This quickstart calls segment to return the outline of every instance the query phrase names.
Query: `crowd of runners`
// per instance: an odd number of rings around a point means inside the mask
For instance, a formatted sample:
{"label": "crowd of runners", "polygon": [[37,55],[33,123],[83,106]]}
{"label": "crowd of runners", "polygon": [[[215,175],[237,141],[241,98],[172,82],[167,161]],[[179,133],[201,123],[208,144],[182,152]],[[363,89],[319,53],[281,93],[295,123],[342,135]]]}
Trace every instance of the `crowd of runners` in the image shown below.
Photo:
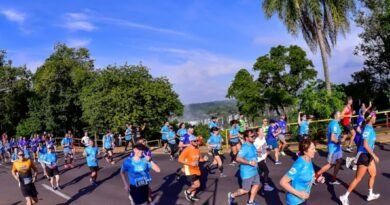
{"label": "crowd of runners", "polygon": [[[213,174],[218,173],[220,178],[231,177],[224,173],[224,155],[223,144],[228,144],[230,148],[230,162],[229,166],[238,167],[241,180],[240,188],[227,193],[227,204],[233,204],[236,198],[244,195],[248,196],[247,205],[257,204],[255,198],[262,185],[264,191],[269,192],[275,190],[270,182],[268,163],[282,164],[288,144],[286,138],[293,130],[289,131],[286,116],[282,114],[279,119],[262,119],[262,125],[253,129],[248,126],[243,115],[239,115],[239,119],[231,121],[228,137],[228,142],[224,142],[221,132],[221,128],[216,117],[212,117],[208,126],[210,130],[210,136],[206,143],[209,153],[202,155],[199,149],[199,139],[194,134],[194,127],[180,122],[178,130],[174,130],[174,125],[167,122],[161,127],[161,137],[163,148],[169,156],[167,160],[177,160],[181,165],[172,171],[176,176],[176,180],[185,177],[189,185],[183,192],[183,196],[190,202],[195,202],[199,200],[197,194],[201,185],[201,176],[206,172]],[[370,102],[368,107],[363,103],[358,111],[356,125],[352,121],[352,117],[355,113],[352,108],[352,98],[348,98],[347,104],[342,111],[333,111],[327,130],[327,140],[328,152],[327,163],[319,170],[315,172],[312,161],[315,159],[316,145],[309,133],[311,123],[313,116],[299,112],[297,121],[299,126],[297,133],[291,136],[296,136],[299,143],[296,160],[292,166],[280,180],[280,185],[286,192],[286,202],[290,205],[299,205],[306,204],[310,196],[310,192],[313,185],[326,182],[323,174],[333,168],[332,178],[329,184],[338,185],[337,175],[343,160],[343,151],[356,152],[355,157],[346,159],[346,166],[356,172],[355,177],[344,194],[340,196],[340,200],[343,205],[349,205],[348,197],[368,171],[369,176],[367,201],[378,199],[381,196],[373,191],[376,173],[376,164],[380,162],[374,151],[376,136],[373,126],[376,120],[376,111]],[[0,157],[3,163],[12,163],[12,174],[28,205],[38,203],[38,193],[34,184],[37,179],[37,169],[35,163],[40,165],[53,190],[61,190],[58,154],[57,149],[60,145],[64,158],[64,169],[73,169],[73,161],[76,156],[75,144],[73,134],[69,130],[59,144],[55,142],[52,135],[45,133],[41,135],[34,135],[30,138],[11,139],[4,133],[0,141]],[[154,204],[151,187],[151,171],[160,172],[160,168],[153,160],[151,151],[146,144],[146,140],[142,134],[145,126],[135,129],[130,125],[126,125],[124,136],[125,145],[124,150],[128,157],[122,162],[120,176],[123,182],[124,190],[129,193],[129,198],[132,204]],[[86,131],[80,141],[84,147],[83,155],[90,170],[90,182],[93,187],[97,185],[99,166],[99,154],[102,152],[107,163],[114,165],[113,151],[116,145],[113,133],[108,129],[102,139],[102,148],[97,147],[94,140],[90,139]],[[347,135],[350,135],[350,141],[346,143]]]}

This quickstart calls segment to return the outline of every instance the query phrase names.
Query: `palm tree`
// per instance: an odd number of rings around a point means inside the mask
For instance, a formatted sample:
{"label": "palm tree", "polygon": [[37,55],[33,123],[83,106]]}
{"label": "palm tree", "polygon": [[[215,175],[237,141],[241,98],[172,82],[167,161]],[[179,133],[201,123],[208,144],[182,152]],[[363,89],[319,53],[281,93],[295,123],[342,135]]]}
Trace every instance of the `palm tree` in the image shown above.
{"label": "palm tree", "polygon": [[329,77],[328,62],[328,58],[331,53],[331,47],[335,46],[337,41],[337,35],[340,33],[345,36],[345,32],[349,32],[350,25],[349,20],[349,13],[354,11],[355,7],[354,0],[264,0],[262,7],[267,17],[270,18],[276,13],[281,21],[285,24],[289,32],[296,36],[300,30],[306,42],[314,54],[319,46],[323,64],[327,93],[331,95],[331,85]]}

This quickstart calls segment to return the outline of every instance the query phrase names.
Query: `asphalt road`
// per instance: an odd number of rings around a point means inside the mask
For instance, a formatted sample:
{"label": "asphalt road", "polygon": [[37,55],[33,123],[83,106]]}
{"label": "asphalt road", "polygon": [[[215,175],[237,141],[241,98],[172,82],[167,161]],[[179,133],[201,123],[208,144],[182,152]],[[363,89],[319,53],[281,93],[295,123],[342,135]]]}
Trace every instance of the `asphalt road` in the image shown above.
{"label": "asphalt road", "polygon": [[[48,181],[44,179],[39,180],[36,184],[39,194],[39,204],[48,205],[53,205],[57,204],[62,205],[69,204],[92,205],[129,204],[128,196],[123,187],[119,174],[122,161],[127,155],[118,153],[116,156],[117,163],[114,165],[110,165],[103,160],[98,161],[101,167],[98,177],[98,187],[91,187],[89,184],[89,169],[85,164],[85,160],[81,158],[76,160],[76,167],[70,170],[65,170],[61,165],[61,182],[63,189],[59,192],[54,192],[50,190]],[[174,172],[181,166],[175,161],[169,161],[168,155],[160,154],[155,154],[153,158],[161,168],[161,173],[152,173],[153,180],[151,184],[156,204],[168,205],[191,204],[185,200],[183,193],[184,188],[187,187],[184,178],[177,182],[174,178]],[[219,178],[217,174],[210,174],[205,173],[202,177],[202,186],[198,195],[200,199],[196,204],[218,205],[223,204],[227,204],[227,193],[235,190],[239,188],[238,171],[238,166],[228,166],[230,157],[226,154],[225,167],[225,173],[229,176],[226,178]],[[319,185],[313,186],[308,204],[324,205],[335,204],[339,204],[338,196],[345,193],[347,186],[352,180],[354,175],[354,171],[345,168],[339,172],[339,178],[342,185],[330,185],[327,183]],[[290,168],[296,155],[292,152],[288,152],[286,156],[281,158],[283,164],[278,166],[274,165],[271,159],[267,159],[267,163],[270,169],[270,177],[276,188],[273,192],[269,192],[259,191],[256,201],[261,204],[277,205],[285,204],[285,193],[280,187],[278,183],[280,178]],[[374,191],[380,193],[381,197],[377,200],[369,203],[371,205],[381,205],[390,204],[390,190],[388,187],[390,180],[390,144],[381,144],[380,146],[376,146],[375,151],[380,159]],[[15,181],[10,174],[11,165],[0,165],[0,205],[12,205],[25,204],[24,199]],[[350,205],[368,204],[365,200],[367,193],[367,175],[352,194],[350,194]],[[326,163],[326,152],[320,150],[313,161],[317,169]],[[245,204],[248,196],[242,196],[236,200],[237,204]],[[344,157],[352,155],[344,152]],[[40,171],[39,178],[44,175]],[[324,175],[329,179],[331,175]],[[64,161],[60,156],[60,162]],[[40,168],[39,164],[36,165]]]}

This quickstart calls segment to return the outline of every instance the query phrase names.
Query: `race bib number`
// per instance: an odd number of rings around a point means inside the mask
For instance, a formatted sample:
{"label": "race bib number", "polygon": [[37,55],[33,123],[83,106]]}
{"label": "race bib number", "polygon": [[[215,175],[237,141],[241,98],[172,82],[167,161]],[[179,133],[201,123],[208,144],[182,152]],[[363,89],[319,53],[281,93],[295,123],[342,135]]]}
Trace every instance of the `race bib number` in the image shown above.
{"label": "race bib number", "polygon": [[136,180],[136,187],[145,186],[143,185],[148,185],[149,181],[145,178],[141,178],[141,179]]}
{"label": "race bib number", "polygon": [[31,184],[32,182],[32,177],[24,177],[23,180],[23,184],[28,185],[26,184]]}

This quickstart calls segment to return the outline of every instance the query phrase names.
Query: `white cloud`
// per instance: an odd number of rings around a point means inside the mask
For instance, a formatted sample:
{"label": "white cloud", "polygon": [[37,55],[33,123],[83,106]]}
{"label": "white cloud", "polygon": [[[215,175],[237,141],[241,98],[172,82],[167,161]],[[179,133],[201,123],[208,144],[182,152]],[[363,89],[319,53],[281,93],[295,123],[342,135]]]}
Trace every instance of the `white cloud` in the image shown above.
{"label": "white cloud", "polygon": [[2,10],[1,13],[3,15],[10,21],[15,22],[21,24],[24,22],[26,17],[24,13],[19,12],[15,10],[9,9],[4,9],[6,10]]}
{"label": "white cloud", "polygon": [[92,31],[96,29],[96,27],[91,21],[86,14],[82,13],[66,13],[64,17],[65,21],[66,22],[62,25],[61,26],[71,31]]}
{"label": "white cloud", "polygon": [[83,39],[73,38],[75,39],[70,39],[67,41],[67,45],[70,47],[80,48],[81,47],[86,47],[90,44],[92,40],[90,39]]}

